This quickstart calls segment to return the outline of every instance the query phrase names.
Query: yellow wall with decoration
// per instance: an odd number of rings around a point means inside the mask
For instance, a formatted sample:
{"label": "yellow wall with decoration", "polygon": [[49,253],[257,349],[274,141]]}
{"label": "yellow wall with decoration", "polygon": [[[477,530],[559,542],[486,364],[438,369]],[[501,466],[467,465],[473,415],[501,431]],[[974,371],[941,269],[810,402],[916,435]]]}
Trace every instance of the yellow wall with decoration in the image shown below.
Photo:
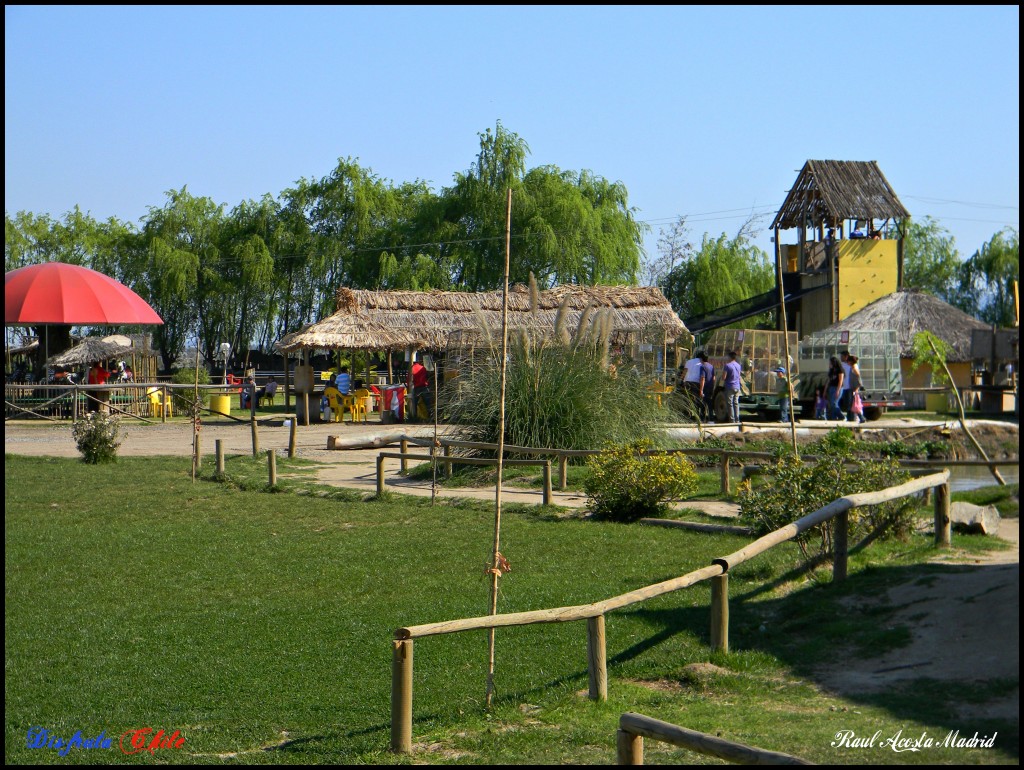
{"label": "yellow wall with decoration", "polygon": [[838,283],[838,319],[842,320],[871,303],[897,290],[897,240],[850,239],[837,242],[839,258]]}

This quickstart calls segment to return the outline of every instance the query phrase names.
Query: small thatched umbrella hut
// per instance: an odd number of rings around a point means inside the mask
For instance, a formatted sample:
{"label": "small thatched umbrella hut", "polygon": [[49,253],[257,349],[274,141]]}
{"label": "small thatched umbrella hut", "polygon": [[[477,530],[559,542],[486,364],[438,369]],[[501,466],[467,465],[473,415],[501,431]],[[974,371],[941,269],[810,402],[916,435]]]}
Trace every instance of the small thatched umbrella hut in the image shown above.
{"label": "small thatched umbrella hut", "polygon": [[925,407],[925,394],[919,390],[932,387],[932,372],[930,367],[922,366],[912,373],[914,353],[913,344],[914,335],[921,331],[929,331],[950,345],[951,349],[947,362],[955,384],[960,389],[968,389],[972,386],[971,369],[971,340],[973,331],[977,329],[989,330],[988,325],[941,300],[929,294],[913,290],[895,292],[877,300],[830,327],[827,331],[837,331],[845,329],[872,330],[895,329],[899,343],[904,393],[909,408],[921,408]]}

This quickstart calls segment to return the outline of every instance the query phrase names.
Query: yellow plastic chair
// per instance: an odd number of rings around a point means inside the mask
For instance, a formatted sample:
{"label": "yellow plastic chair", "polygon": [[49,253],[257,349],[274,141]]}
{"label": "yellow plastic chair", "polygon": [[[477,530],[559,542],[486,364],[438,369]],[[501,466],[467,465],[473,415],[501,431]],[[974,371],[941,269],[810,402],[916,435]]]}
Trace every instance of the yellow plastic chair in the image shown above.
{"label": "yellow plastic chair", "polygon": [[329,406],[331,410],[332,414],[331,418],[332,422],[341,422],[345,406],[343,401],[339,401],[335,395],[332,392],[328,397]]}
{"label": "yellow plastic chair", "polygon": [[152,387],[147,390],[147,394],[149,399],[153,416],[162,417],[165,407],[166,407],[168,417],[172,417],[173,413],[170,396],[164,403],[162,392],[159,388]]}
{"label": "yellow plastic chair", "polygon": [[351,417],[353,423],[360,419],[364,424],[367,420],[366,405],[366,400],[370,395],[369,389],[358,389],[352,394],[346,397],[346,406],[349,410]]}

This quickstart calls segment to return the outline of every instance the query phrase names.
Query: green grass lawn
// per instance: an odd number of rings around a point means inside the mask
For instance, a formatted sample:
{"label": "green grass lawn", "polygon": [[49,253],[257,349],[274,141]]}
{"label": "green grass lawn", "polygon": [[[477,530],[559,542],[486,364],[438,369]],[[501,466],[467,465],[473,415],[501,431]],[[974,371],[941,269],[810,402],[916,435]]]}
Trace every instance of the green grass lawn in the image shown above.
{"label": "green grass lawn", "polygon": [[[827,661],[831,647],[857,640],[851,654],[866,654],[905,643],[906,630],[884,628],[884,611],[860,619],[835,611],[838,598],[859,591],[879,592],[914,575],[931,552],[928,538],[873,546],[851,560],[851,578],[844,586],[821,585],[792,570],[800,564],[796,547],[783,546],[731,572],[731,653],[709,651],[708,583],[613,613],[608,618],[609,702],[595,705],[579,694],[587,688],[585,623],[550,624],[497,631],[497,703],[490,713],[482,707],[486,658],[485,632],[427,638],[415,643],[414,758],[388,754],[390,709],[390,641],[401,626],[486,614],[488,589],[483,570],[491,549],[493,505],[392,496],[363,501],[358,494],[309,495],[309,463],[279,461],[280,491],[269,494],[252,458],[228,458],[229,483],[214,482],[210,463],[193,485],[188,458],[124,458],[112,466],[88,466],[72,459],[6,457],[5,468],[5,758],[8,764],[140,762],[116,749],[118,735],[145,726],[185,735],[185,749],[159,751],[149,761],[181,763],[451,763],[613,763],[617,716],[627,710],[823,763],[892,762],[890,754],[829,747],[839,728],[869,733],[892,725],[933,735],[964,727],[951,716],[964,688],[928,682],[897,687],[885,697],[849,701],[825,693],[814,685],[812,665]],[[514,567],[503,579],[499,611],[510,612],[591,602],[688,572],[748,542],[740,537],[558,518],[545,509],[518,507],[505,511],[501,549]],[[897,762],[1017,762],[1017,726],[982,719],[969,727],[1001,733],[996,750],[898,756]],[[26,731],[36,725],[64,737],[105,733],[115,738],[113,750],[75,750],[61,759],[56,751],[26,748]],[[648,762],[688,763],[702,758],[648,741]],[[981,550],[985,540],[955,536],[954,543]],[[984,693],[1003,694],[1007,683],[989,683]],[[694,673],[694,662],[718,666]]]}

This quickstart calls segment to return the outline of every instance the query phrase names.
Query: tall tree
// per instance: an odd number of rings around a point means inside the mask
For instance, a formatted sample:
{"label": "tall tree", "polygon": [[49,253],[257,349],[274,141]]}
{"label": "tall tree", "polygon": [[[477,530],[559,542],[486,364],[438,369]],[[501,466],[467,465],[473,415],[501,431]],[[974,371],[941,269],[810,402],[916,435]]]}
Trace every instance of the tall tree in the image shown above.
{"label": "tall tree", "polygon": [[[700,315],[767,291],[774,286],[774,270],[767,254],[740,235],[731,239],[724,233],[717,238],[704,234],[700,248],[687,257],[668,274],[663,285],[663,291],[678,313],[684,317]],[[746,324],[758,323],[747,320]]]}
{"label": "tall tree", "polygon": [[953,236],[931,217],[926,217],[921,221],[911,220],[906,226],[904,241],[903,283],[905,288],[922,290],[952,304],[957,292],[962,261]]}
{"label": "tall tree", "polygon": [[1019,281],[1019,232],[1013,228],[1006,228],[996,234],[963,264],[957,304],[960,308],[979,319],[998,326],[1010,327],[1014,324],[1016,315],[1014,304],[1014,283]]}

